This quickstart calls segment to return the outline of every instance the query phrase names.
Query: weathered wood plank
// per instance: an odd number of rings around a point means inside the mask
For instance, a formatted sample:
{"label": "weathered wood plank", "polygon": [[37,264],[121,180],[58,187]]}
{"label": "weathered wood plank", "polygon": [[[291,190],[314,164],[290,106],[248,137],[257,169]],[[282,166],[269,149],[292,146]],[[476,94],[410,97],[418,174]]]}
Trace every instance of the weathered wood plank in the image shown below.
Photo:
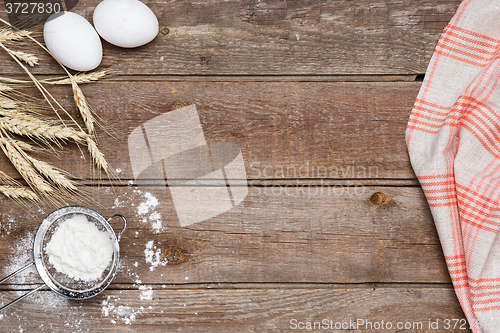
{"label": "weathered wood plank", "polygon": [[[145,1],[157,15],[162,29],[157,39],[143,47],[131,50],[121,49],[104,42],[104,58],[100,68],[108,68],[119,74],[208,75],[277,75],[316,74],[320,75],[373,74],[415,74],[424,72],[440,34],[458,7],[460,0],[407,0],[375,1],[353,0],[329,1],[325,0],[265,1],[246,0],[241,1],[204,0],[200,1]],[[62,73],[55,62],[49,59],[42,52],[40,64],[34,71],[38,73]],[[91,20],[93,11],[99,0],[80,1],[73,10]],[[0,70],[2,74],[22,72],[5,54],[0,53]]]}
{"label": "weathered wood plank", "polygon": [[[98,200],[102,208],[91,206],[107,217],[120,212],[129,219],[129,229],[122,235],[121,248],[122,268],[114,280],[117,284],[134,283],[139,279],[144,283],[254,283],[259,282],[288,283],[362,283],[381,282],[404,283],[450,283],[449,278],[432,218],[420,188],[362,187],[274,187],[250,187],[248,196],[242,204],[222,214],[202,222],[185,227],[180,226],[169,190],[157,187],[142,188],[128,187],[115,188],[116,194],[109,188],[102,188]],[[0,200],[2,227],[0,238],[0,276],[5,276],[30,260],[31,243],[37,228],[44,216],[52,210],[48,206],[33,214],[25,213],[8,201]],[[10,281],[15,284],[32,283],[40,281],[33,268],[32,272]],[[196,202],[191,202],[192,209],[196,209]],[[115,229],[121,229],[118,222]]]}
{"label": "weathered wood plank", "polygon": [[[404,136],[407,121],[420,85],[416,82],[371,83],[367,82],[332,83],[314,82],[159,82],[139,81],[124,82],[105,81],[82,87],[89,101],[98,114],[116,130],[116,140],[103,134],[99,136],[102,149],[122,179],[133,179],[127,142],[129,134],[144,122],[184,104],[196,104],[207,142],[222,141],[234,143],[242,149],[248,179],[384,179],[415,179],[407,154]],[[89,167],[79,156],[79,150],[75,147],[70,153],[61,155],[61,161],[52,156],[51,161],[81,178],[90,178],[92,173]],[[55,96],[66,104],[69,110],[75,110],[69,86],[53,89]],[[13,169],[2,155],[0,169],[12,173]]]}
{"label": "weathered wood plank", "polygon": [[[0,315],[0,323],[4,332],[52,332],[56,331],[95,332],[264,332],[292,332],[309,323],[322,322],[324,326],[314,331],[355,332],[425,332],[430,331],[467,332],[464,316],[457,301],[452,288],[446,287],[427,288],[423,287],[394,288],[314,289],[296,289],[285,285],[277,289],[248,290],[242,289],[220,290],[138,290],[106,291],[92,299],[81,301],[68,301],[48,291],[41,291]],[[0,300],[12,299],[21,293],[2,291],[0,295]],[[452,318],[460,321],[454,330]],[[448,320],[451,328],[445,328]]]}

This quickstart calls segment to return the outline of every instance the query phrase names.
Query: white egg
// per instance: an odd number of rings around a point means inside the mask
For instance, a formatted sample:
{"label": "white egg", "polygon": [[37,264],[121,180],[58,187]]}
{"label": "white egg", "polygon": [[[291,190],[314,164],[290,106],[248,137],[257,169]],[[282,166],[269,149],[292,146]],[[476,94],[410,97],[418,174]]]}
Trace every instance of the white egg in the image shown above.
{"label": "white egg", "polygon": [[159,30],[159,25],[158,20],[155,15],[145,4],[138,0],[104,0],[94,9],[93,20],[94,26],[101,37],[110,43],[120,47],[129,48],[137,47],[146,44],[155,38]]}
{"label": "white egg", "polygon": [[93,27],[84,17],[72,12],[61,12],[52,15],[48,18],[44,26],[43,35],[45,43],[48,49],[56,59],[64,65],[72,69],[79,71],[86,71],[94,69],[101,63],[102,57],[102,46],[100,38]]}

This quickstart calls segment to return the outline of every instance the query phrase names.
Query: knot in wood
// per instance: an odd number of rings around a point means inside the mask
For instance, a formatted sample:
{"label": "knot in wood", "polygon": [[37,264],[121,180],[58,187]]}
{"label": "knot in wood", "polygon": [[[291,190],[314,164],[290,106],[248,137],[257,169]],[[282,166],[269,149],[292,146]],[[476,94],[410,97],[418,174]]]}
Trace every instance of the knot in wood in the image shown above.
{"label": "knot in wood", "polygon": [[370,200],[373,204],[380,206],[385,205],[391,201],[391,198],[387,195],[381,192],[375,192],[375,193],[371,195]]}
{"label": "knot in wood", "polygon": [[185,261],[186,260],[186,256],[183,250],[179,248],[169,248],[163,252],[163,257],[167,259],[169,265],[176,265],[181,263]]}
{"label": "knot in wood", "polygon": [[184,107],[188,106],[190,104],[183,102],[178,101],[174,102],[174,103],[172,107],[172,111],[173,110]]}

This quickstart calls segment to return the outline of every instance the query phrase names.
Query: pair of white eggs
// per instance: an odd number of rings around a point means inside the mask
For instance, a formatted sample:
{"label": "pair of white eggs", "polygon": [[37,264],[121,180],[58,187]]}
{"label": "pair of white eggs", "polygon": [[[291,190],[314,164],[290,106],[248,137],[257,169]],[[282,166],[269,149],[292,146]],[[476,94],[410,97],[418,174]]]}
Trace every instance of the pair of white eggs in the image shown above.
{"label": "pair of white eggs", "polygon": [[103,54],[101,41],[99,35],[106,41],[119,47],[132,48],[146,44],[155,38],[159,30],[159,23],[154,13],[145,4],[138,0],[104,0],[94,9],[93,18],[94,28],[84,17],[72,12],[60,12],[50,16],[44,26],[43,34],[45,43],[48,49],[57,60],[67,67],[79,71],[86,71],[94,69],[101,63]]}

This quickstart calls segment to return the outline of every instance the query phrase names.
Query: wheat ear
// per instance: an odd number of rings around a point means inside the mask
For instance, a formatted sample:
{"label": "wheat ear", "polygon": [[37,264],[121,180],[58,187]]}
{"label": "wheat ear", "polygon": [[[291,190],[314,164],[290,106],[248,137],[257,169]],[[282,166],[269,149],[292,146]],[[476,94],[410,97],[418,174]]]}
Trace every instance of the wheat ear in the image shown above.
{"label": "wheat ear", "polygon": [[[19,140],[11,139],[19,148],[25,151],[33,151],[31,152],[38,151],[43,151],[43,149],[38,147],[36,147],[24,141]],[[0,138],[0,142],[3,144],[5,144],[6,140],[2,138]],[[2,177],[0,174],[0,179],[1,181]],[[1,170],[0,172],[1,174]]]}
{"label": "wheat ear", "polygon": [[23,61],[29,65],[29,66],[33,67],[38,64],[39,58],[34,55],[30,53],[26,53],[21,51],[18,51],[10,50],[17,58]]}
{"label": "wheat ear", "polygon": [[51,126],[36,118],[32,117],[38,121],[26,119],[14,118],[3,116],[5,117],[0,117],[0,128],[17,135],[19,135],[37,139],[42,141],[49,140],[55,143],[59,140],[68,141],[68,140],[80,143],[85,144],[88,136],[84,133],[73,129],[69,127],[57,126]]}
{"label": "wheat ear", "polygon": [[[72,76],[73,77],[73,81],[77,83],[78,84],[82,84],[89,83],[97,81],[103,77],[107,74],[106,70],[102,71],[92,72],[79,73]],[[72,79],[68,77],[68,78],[61,79],[57,80],[43,80],[40,82],[42,82],[54,85],[67,85],[72,84]]]}
{"label": "wheat ear", "polygon": [[[104,70],[105,71],[90,72],[80,73],[73,76],[77,84],[83,84],[95,82],[107,75],[108,71]],[[40,80],[38,82],[53,85],[71,85],[71,79],[62,77],[49,79]],[[1,77],[0,78],[0,82],[15,84],[33,84],[33,80],[23,80]],[[14,89],[10,87],[1,83],[0,84],[0,90],[9,91]]]}
{"label": "wheat ear", "polygon": [[62,187],[68,190],[75,191],[78,189],[73,182],[65,176],[58,170],[49,164],[43,161],[34,158],[24,153],[24,157],[28,160],[39,173],[59,187]]}
{"label": "wheat ear", "polygon": [[0,96],[0,108],[7,109],[15,109],[19,106],[18,105],[15,101],[11,99],[6,97]]}
{"label": "wheat ear", "polygon": [[39,201],[39,199],[35,192],[31,190],[21,187],[5,185],[0,185],[0,192],[9,198],[14,199],[26,199],[34,201]]}
{"label": "wheat ear", "polygon": [[38,201],[38,196],[32,191],[23,187],[19,182],[6,174],[0,170],[0,193],[2,193],[8,197],[14,199],[25,198],[34,201]]}
{"label": "wheat ear", "polygon": [[75,102],[81,114],[89,134],[92,134],[94,131],[94,118],[90,108],[82,91],[76,82],[72,75],[70,78]]}
{"label": "wheat ear", "polygon": [[5,92],[12,91],[13,89],[13,88],[6,84],[2,83],[0,83],[0,92]]}
{"label": "wheat ear", "polygon": [[24,30],[13,31],[12,29],[6,28],[2,28],[4,29],[0,29],[0,42],[11,41],[20,40],[24,38],[30,36],[31,32]]}
{"label": "wheat ear", "polygon": [[20,186],[21,184],[13,178],[6,174],[2,171],[0,171],[0,183],[3,185],[13,185]]}
{"label": "wheat ear", "polygon": [[90,137],[87,137],[87,147],[90,155],[95,164],[107,173],[109,174],[109,165],[103,154],[99,149],[97,145],[94,140]]}
{"label": "wheat ear", "polygon": [[19,173],[28,183],[32,189],[40,192],[45,194],[53,191],[52,187],[38,174],[30,162],[24,158],[24,156],[14,147],[10,141],[1,134],[3,139],[0,145],[2,149],[14,166]]}

